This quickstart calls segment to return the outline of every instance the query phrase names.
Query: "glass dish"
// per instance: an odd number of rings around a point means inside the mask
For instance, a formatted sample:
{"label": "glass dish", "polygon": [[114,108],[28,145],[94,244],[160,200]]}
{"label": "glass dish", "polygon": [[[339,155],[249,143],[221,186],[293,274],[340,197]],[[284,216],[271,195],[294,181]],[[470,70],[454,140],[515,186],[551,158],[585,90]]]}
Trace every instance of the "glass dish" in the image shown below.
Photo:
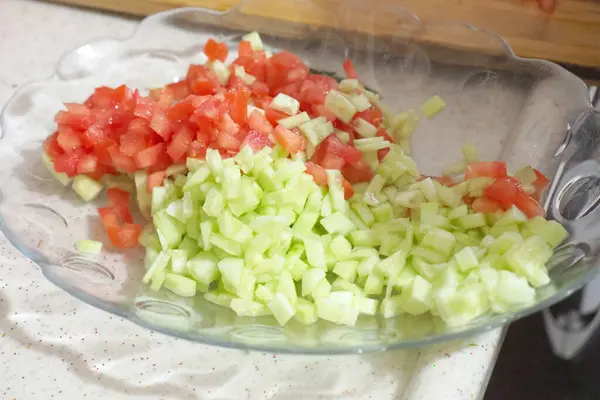
{"label": "glass dish", "polygon": [[[600,237],[597,182],[600,178],[600,166],[594,159],[599,150],[600,116],[591,108],[584,83],[560,67],[549,62],[516,58],[502,38],[467,24],[450,23],[426,25],[417,16],[399,6],[356,2],[351,10],[346,2],[298,2],[294,17],[282,9],[260,7],[261,0],[246,1],[226,12],[187,8],[157,14],[144,20],[131,38],[121,41],[102,39],[84,45],[62,56],[51,79],[22,87],[7,104],[1,116],[0,167],[0,229],[23,254],[38,264],[47,279],[82,301],[150,329],[181,338],[219,346],[279,352],[327,354],[354,353],[420,346],[467,336],[503,325],[554,304],[579,288],[596,273]],[[270,317],[246,318],[207,302],[200,296],[190,299],[178,298],[167,291],[153,292],[140,282],[143,269],[141,250],[119,253],[108,247],[93,260],[72,251],[75,240],[90,238],[106,242],[96,208],[104,199],[92,204],[83,203],[71,190],[56,183],[40,162],[42,140],[54,130],[53,116],[64,102],[83,101],[96,86],[127,84],[144,90],[178,80],[190,63],[204,62],[203,44],[210,36],[229,43],[234,50],[241,35],[251,30],[259,30],[267,47],[290,50],[300,55],[312,69],[343,77],[341,66],[346,56],[352,59],[365,84],[379,93],[393,111],[415,108],[436,93],[447,101],[447,109],[434,119],[422,121],[413,137],[413,155],[424,174],[435,174],[460,157],[463,143],[475,143],[483,160],[503,159],[513,169],[530,163],[555,179],[545,202],[550,216],[563,222],[572,236],[550,261],[551,284],[538,290],[537,305],[515,312],[488,316],[451,329],[432,317],[360,318],[355,327],[343,327],[321,321],[312,327],[290,322],[284,329]]]}

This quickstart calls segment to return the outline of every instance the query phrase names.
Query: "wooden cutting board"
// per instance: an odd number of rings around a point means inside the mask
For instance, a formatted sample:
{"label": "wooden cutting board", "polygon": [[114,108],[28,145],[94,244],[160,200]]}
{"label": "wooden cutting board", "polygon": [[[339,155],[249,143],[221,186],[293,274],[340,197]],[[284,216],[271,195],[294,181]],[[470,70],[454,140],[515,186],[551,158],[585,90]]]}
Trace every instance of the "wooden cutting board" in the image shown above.
{"label": "wooden cutting board", "polygon": [[[524,3],[520,0],[362,0],[362,4],[368,7],[376,1],[388,7],[404,7],[415,12],[424,22],[461,21],[498,33],[504,37],[517,55],[522,57],[548,59],[565,65],[584,79],[597,80],[600,76],[600,0],[558,0],[557,10],[551,15],[544,14],[538,9],[533,1]],[[246,0],[243,4],[243,13],[263,21],[273,20],[294,23],[309,23],[321,26],[332,25],[332,13],[338,13],[340,0]],[[235,7],[239,0],[50,0],[62,3],[114,11],[143,16],[169,9],[186,6],[200,7],[223,11]],[[429,40],[447,45],[462,41],[460,35],[445,34],[437,35],[433,34]],[[383,18],[387,20],[376,27],[387,32],[394,32],[394,18]],[[360,26],[360,17],[349,27]],[[348,7],[356,2],[352,0],[345,0]],[[464,40],[460,45],[465,46]]]}

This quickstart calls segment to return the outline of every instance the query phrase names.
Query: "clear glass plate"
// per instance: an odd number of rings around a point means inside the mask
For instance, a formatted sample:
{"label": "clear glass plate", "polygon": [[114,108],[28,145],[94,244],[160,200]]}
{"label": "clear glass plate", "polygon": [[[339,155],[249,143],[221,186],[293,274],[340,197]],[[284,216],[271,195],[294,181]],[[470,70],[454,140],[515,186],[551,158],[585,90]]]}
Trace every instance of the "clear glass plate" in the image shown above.
{"label": "clear glass plate", "polygon": [[[0,167],[0,227],[5,236],[25,255],[38,264],[48,280],[85,302],[147,328],[194,341],[228,347],[299,353],[354,353],[420,346],[470,335],[497,327],[553,304],[582,286],[594,274],[600,242],[598,195],[600,167],[594,159],[598,150],[599,117],[590,107],[584,83],[553,63],[516,58],[502,38],[466,24],[423,24],[417,16],[399,6],[356,2],[351,12],[346,2],[297,2],[297,15],[292,16],[284,10],[260,8],[261,0],[246,1],[226,12],[187,8],[161,13],[145,19],[131,38],[121,41],[102,39],[84,45],[64,55],[51,78],[22,87],[7,104],[1,116]],[[201,296],[189,299],[180,298],[167,291],[153,292],[140,282],[143,270],[141,250],[118,253],[109,246],[96,258],[87,258],[72,251],[75,240],[90,238],[107,242],[95,208],[106,200],[86,205],[71,190],[56,183],[40,162],[42,140],[54,130],[53,116],[64,102],[83,101],[96,86],[127,84],[144,90],[180,79],[189,64],[204,62],[203,44],[210,36],[229,43],[233,51],[241,35],[250,30],[262,31],[265,44],[272,49],[288,49],[300,55],[312,69],[342,76],[341,64],[346,57],[352,58],[365,84],[382,95],[385,103],[394,111],[416,108],[435,93],[447,100],[448,108],[434,119],[422,121],[413,137],[413,154],[424,174],[434,174],[460,157],[463,143],[475,143],[483,160],[503,159],[512,169],[531,163],[554,178],[546,203],[550,215],[564,223],[572,234],[567,244],[557,252],[550,264],[551,284],[538,290],[538,304],[517,312],[485,317],[460,327],[449,328],[433,317],[360,318],[355,327],[342,327],[322,321],[311,327],[290,322],[284,329],[270,317],[253,318],[237,317],[233,312],[206,302]]]}

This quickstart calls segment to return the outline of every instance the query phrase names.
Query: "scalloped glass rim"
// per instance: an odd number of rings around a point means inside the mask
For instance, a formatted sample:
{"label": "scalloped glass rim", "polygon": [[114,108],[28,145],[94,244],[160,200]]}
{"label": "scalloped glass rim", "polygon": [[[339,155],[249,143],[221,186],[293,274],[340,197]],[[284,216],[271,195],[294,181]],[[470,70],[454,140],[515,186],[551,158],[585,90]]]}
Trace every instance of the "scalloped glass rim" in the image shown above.
{"label": "scalloped glass rim", "polygon": [[[598,272],[588,254],[569,264],[567,277],[558,279],[559,288],[540,293],[539,303],[518,311],[482,318],[462,327],[436,332],[435,321],[417,317],[402,316],[388,320],[371,319],[364,324],[367,328],[346,328],[340,334],[335,326],[301,327],[290,333],[260,319],[236,319],[214,323],[213,328],[194,332],[192,325],[209,315],[190,317],[196,310],[189,303],[163,293],[152,297],[129,296],[127,285],[141,284],[128,275],[123,278],[123,269],[105,267],[109,261],[123,267],[140,254],[135,252],[123,256],[107,251],[98,262],[74,256],[68,250],[74,238],[89,230],[66,208],[72,199],[74,211],[76,200],[65,191],[54,189],[41,194],[34,188],[22,187],[32,175],[40,186],[49,186],[48,176],[40,176],[35,165],[24,168],[28,174],[0,178],[1,187],[19,187],[23,189],[2,194],[0,205],[0,230],[17,249],[40,266],[45,277],[57,286],[90,305],[119,316],[143,327],[188,340],[225,347],[290,353],[335,354],[359,353],[421,346],[470,336],[503,325],[552,305],[581,287]],[[419,104],[420,97],[432,95],[423,89],[441,81],[434,71],[465,58],[465,48],[453,49],[446,46],[428,47],[441,31],[450,32],[473,48],[490,43],[488,55],[472,54],[485,67],[472,70],[462,67],[456,95],[463,110],[448,121],[466,132],[465,121],[490,118],[485,112],[501,107],[491,99],[491,103],[480,105],[486,94],[495,89],[494,96],[503,96],[504,85],[518,83],[516,70],[532,75],[529,90],[540,90],[549,79],[562,126],[589,108],[584,83],[563,69],[549,62],[516,58],[503,38],[469,24],[455,23],[425,25],[412,13],[401,6],[391,6],[408,35],[390,42],[367,35],[347,36],[347,27],[355,16],[343,15],[322,31],[309,26],[302,41],[289,40],[284,43],[300,47],[312,61],[337,74],[341,74],[337,47],[328,47],[329,41],[343,44],[343,57],[349,54],[363,60],[356,65],[368,73],[367,82],[384,93],[391,84],[380,77],[401,80],[412,105]],[[191,18],[210,24],[211,18],[234,22],[254,2],[246,1],[226,12],[188,8],[158,13],[143,20],[135,33],[126,40],[100,39],[83,45],[65,54],[58,63],[55,75],[45,81],[32,83],[19,89],[8,102],[0,117],[2,140],[0,165],[5,164],[17,171],[23,161],[8,154],[9,150],[34,150],[40,143],[30,148],[19,135],[10,135],[26,128],[32,139],[42,139],[48,132],[47,113],[56,111],[56,100],[73,101],[77,87],[112,79],[122,80],[134,64],[127,64],[133,59],[137,66],[148,64],[156,75],[152,79],[177,79],[176,67],[198,60],[198,44],[174,49],[169,43],[184,38],[192,27],[206,30],[206,26],[189,25]],[[548,173],[556,172],[557,162],[553,158],[554,150],[564,139],[564,132],[552,125],[556,138],[549,139],[546,147],[515,155],[528,136],[521,132],[505,140],[514,146],[490,151],[512,162],[524,157],[535,157]],[[225,40],[234,41],[240,33],[208,27],[208,34],[221,34]],[[382,52],[395,63],[382,66],[371,56]],[[120,281],[121,285],[105,292],[98,288],[106,281]],[[505,77],[493,67],[510,65],[514,76]],[[430,146],[432,142],[425,131],[414,146]],[[329,340],[313,337],[319,329],[333,335]],[[173,34],[169,39],[149,34],[158,31]],[[39,236],[48,241],[40,247],[31,242]],[[438,168],[447,161],[441,156],[431,168]],[[222,309],[209,317],[219,318],[230,311]],[[404,331],[420,326],[422,334]],[[386,9],[372,11],[377,16],[391,11]],[[90,206],[78,204],[78,210],[90,211]],[[464,118],[464,111],[474,113],[476,118]],[[369,44],[366,52],[359,49],[363,41]],[[401,55],[391,54],[396,48],[403,48]],[[543,126],[537,132],[538,137],[549,126]],[[157,83],[151,79],[143,83],[147,86]],[[14,207],[22,207],[25,213],[19,214]],[[78,223],[69,226],[65,217]],[[283,39],[272,38],[273,43],[280,44]],[[381,338],[386,330],[393,337]],[[150,61],[142,58],[151,53]]]}

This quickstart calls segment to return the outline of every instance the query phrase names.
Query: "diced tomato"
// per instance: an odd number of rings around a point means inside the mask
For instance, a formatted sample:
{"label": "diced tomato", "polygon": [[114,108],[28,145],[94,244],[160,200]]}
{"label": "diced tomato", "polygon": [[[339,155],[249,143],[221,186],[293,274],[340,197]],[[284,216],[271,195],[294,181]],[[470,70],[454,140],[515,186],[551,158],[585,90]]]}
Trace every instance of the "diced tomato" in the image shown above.
{"label": "diced tomato", "polygon": [[250,57],[252,56],[254,51],[253,50],[250,42],[248,41],[240,41],[238,45],[238,55],[241,57]]}
{"label": "diced tomato", "polygon": [[146,137],[146,139],[150,138],[152,131],[147,120],[140,118],[133,118],[129,123],[126,134],[133,134]]}
{"label": "diced tomato", "polygon": [[157,163],[159,157],[161,153],[164,153],[165,147],[164,143],[160,143],[151,147],[140,152],[134,156],[135,166],[140,169],[147,168]]}
{"label": "diced tomato", "polygon": [[265,110],[265,116],[268,121],[273,125],[277,125],[279,120],[288,117],[288,115],[280,111],[274,109],[268,106]]}
{"label": "diced tomato", "polygon": [[328,182],[327,175],[325,169],[313,162],[310,161],[306,163],[306,173],[312,176],[316,184],[320,186],[326,186]]}
{"label": "diced tomato", "polygon": [[209,70],[202,65],[190,65],[186,78],[190,92],[196,95],[207,95],[216,93],[218,88],[220,87],[219,81],[213,71]]}
{"label": "diced tomato", "polygon": [[190,143],[190,145],[188,148],[188,157],[195,158],[204,159],[206,155],[207,148],[206,144],[203,143],[196,140],[195,140]]}
{"label": "diced tomato", "polygon": [[248,124],[249,128],[260,132],[267,135],[273,132],[273,127],[271,124],[261,112],[255,109],[248,118]]}
{"label": "diced tomato", "polygon": [[147,168],[148,173],[152,173],[158,171],[164,170],[173,164],[173,162],[169,155],[165,152],[167,151],[163,151],[158,154],[156,161],[157,162]]}
{"label": "diced tomato", "polygon": [[311,113],[313,117],[318,117],[320,116],[324,117],[327,121],[332,122],[336,120],[336,115],[332,112],[323,104],[313,104],[311,107]]}
{"label": "diced tomato", "polygon": [[368,109],[357,113],[353,118],[355,120],[359,118],[363,119],[367,122],[376,127],[377,127],[381,124],[383,117],[381,112],[378,107],[373,106]]}
{"label": "diced tomato", "polygon": [[238,150],[241,144],[241,140],[235,136],[225,133],[220,133],[217,138],[216,143],[221,149],[228,150]]}
{"label": "diced tomato", "polygon": [[182,125],[178,130],[176,134],[174,134],[171,143],[167,147],[167,153],[171,158],[175,162],[180,160],[184,157],[187,152],[189,147],[195,136],[193,131],[186,125]]}
{"label": "diced tomato", "polygon": [[[393,143],[394,142],[392,138],[384,128],[380,128],[377,132],[376,136],[382,137],[387,141],[391,143]],[[379,161],[382,161],[389,152],[391,150],[388,148],[384,149],[382,149],[377,152]]]}
{"label": "diced tomato", "polygon": [[138,224],[125,223],[117,232],[120,244],[116,247],[125,248],[133,248],[139,245],[139,237],[142,231],[142,226]]}
{"label": "diced tomato", "polygon": [[[108,167],[107,166],[98,164],[96,169],[95,170],[90,172],[86,172],[85,174],[92,179],[96,180],[100,180],[104,175],[113,173],[115,172]],[[78,165],[78,174],[82,172],[79,172],[80,169]]]}
{"label": "diced tomato", "polygon": [[119,236],[120,225],[117,215],[112,207],[106,207],[100,208],[98,210],[106,232],[109,239],[114,246],[121,248],[121,240]]}
{"label": "diced tomato", "polygon": [[247,108],[248,102],[246,97],[242,91],[238,89],[239,90],[234,90],[226,95],[229,102],[229,114],[234,121],[238,124],[244,124],[247,119]]}
{"label": "diced tomato", "polygon": [[343,64],[343,68],[348,79],[358,79],[358,75],[352,62],[350,59],[346,59]]}
{"label": "diced tomato", "polygon": [[464,203],[470,206],[474,201],[475,199],[473,197],[466,195],[461,198]]}
{"label": "diced tomato", "polygon": [[346,200],[350,199],[354,194],[354,189],[351,183],[342,177],[342,186],[344,190],[344,196]]}
{"label": "diced tomato", "polygon": [[80,137],[82,142],[83,146],[87,148],[93,148],[98,146],[107,142],[108,138],[107,134],[104,128],[98,125],[93,124],[85,131],[84,131]]}
{"label": "diced tomato", "polygon": [[106,86],[96,88],[93,94],[88,98],[84,104],[88,107],[93,108],[104,109],[113,108],[114,106],[123,102],[127,99],[130,94],[129,90],[124,84],[114,89]]}
{"label": "diced tomato", "polygon": [[490,214],[503,211],[504,209],[500,203],[485,197],[478,197],[472,202],[471,206],[475,212],[486,213]]}
{"label": "diced tomato", "polygon": [[240,125],[237,124],[228,114],[224,114],[222,118],[218,121],[217,126],[219,134],[225,133],[230,135],[235,136],[239,133],[240,129]]}
{"label": "diced tomato", "polygon": [[542,216],[546,213],[543,208],[534,198],[523,191],[519,190],[516,195],[514,205],[519,209],[529,218],[533,218],[537,216]]}
{"label": "diced tomato", "polygon": [[77,174],[84,174],[91,173],[95,172],[98,168],[98,161],[96,156],[92,154],[86,154],[81,156],[79,162],[77,166]]}
{"label": "diced tomato", "polygon": [[254,152],[258,152],[266,146],[273,147],[274,143],[270,140],[268,136],[261,133],[261,132],[254,130],[250,130],[240,146],[240,150],[247,145],[251,147]]}
{"label": "diced tomato", "polygon": [[185,100],[179,102],[166,110],[166,115],[168,119],[171,123],[177,123],[183,121],[187,121],[192,113],[196,110],[191,100]]}
{"label": "diced tomato", "polygon": [[347,164],[340,170],[345,179],[347,179],[350,183],[354,184],[364,182],[369,182],[373,178],[374,174],[368,164],[363,160],[353,165]]}
{"label": "diced tomato", "polygon": [[249,86],[252,94],[256,97],[262,98],[263,97],[268,96],[270,92],[269,89],[268,84],[267,86],[264,82],[257,80]]}
{"label": "diced tomato", "polygon": [[128,156],[124,154],[116,147],[111,147],[107,149],[112,161],[113,166],[117,169],[127,173],[132,173],[136,171],[136,164],[133,157]]}
{"label": "diced tomato", "polygon": [[161,136],[165,140],[169,140],[172,133],[171,127],[169,121],[165,112],[159,111],[155,111],[150,122],[150,126],[154,132]]}
{"label": "diced tomato", "polygon": [[165,90],[169,95],[172,100],[177,101],[184,99],[190,94],[188,82],[184,80],[176,82],[166,85]]}
{"label": "diced tomato", "polygon": [[59,156],[65,152],[58,144],[57,140],[58,132],[55,132],[47,138],[44,142],[44,150],[49,157],[53,159]]}
{"label": "diced tomato", "polygon": [[329,76],[325,75],[315,74],[311,74],[308,79],[313,82],[319,87],[326,93],[333,89],[337,89],[339,83],[335,79]]}
{"label": "diced tomato", "polygon": [[537,169],[533,169],[536,175],[536,179],[537,178],[532,184],[535,190],[534,196],[538,199],[541,198],[542,195],[549,185],[551,181]]}
{"label": "diced tomato", "polygon": [[91,110],[82,104],[72,103],[65,103],[65,107],[67,108],[67,111],[60,111],[56,114],[55,118],[55,122],[59,125],[68,126],[75,129],[79,130],[83,130],[87,129],[90,125],[92,120]]}
{"label": "diced tomato", "polygon": [[506,163],[499,161],[483,161],[485,162],[480,162],[468,164],[465,171],[465,180],[468,180],[477,177],[503,178],[507,176],[507,172]]}
{"label": "diced tomato", "polygon": [[342,143],[335,134],[331,134],[320,143],[316,148],[311,160],[320,164],[320,161],[328,154],[332,154],[343,158],[346,163],[353,164],[360,162],[363,158],[362,154],[359,150],[352,146]]}
{"label": "diced tomato", "polygon": [[204,47],[204,52],[209,60],[216,60],[225,61],[227,57],[228,53],[228,48],[226,44],[221,42],[218,42],[211,38],[206,43]]}
{"label": "diced tomato", "polygon": [[151,193],[153,188],[155,187],[162,186],[165,176],[165,171],[157,171],[148,175],[147,184],[147,190]]}
{"label": "diced tomato", "polygon": [[65,152],[69,152],[82,146],[82,143],[79,134],[72,128],[65,126],[59,127],[58,135],[56,139],[57,143]]}
{"label": "diced tomato", "polygon": [[61,172],[65,173],[70,177],[74,177],[77,173],[77,168],[82,154],[79,150],[75,150],[75,151],[59,155],[54,158],[54,167],[57,172]]}
{"label": "diced tomato", "polygon": [[124,154],[128,156],[132,157],[144,150],[148,147],[148,138],[144,136],[140,135],[136,133],[127,133],[122,135],[120,139],[120,145],[119,150]]}
{"label": "diced tomato", "polygon": [[124,190],[117,188],[113,187],[108,189],[106,193],[109,206],[121,220],[128,223],[132,223],[132,216],[130,210],[130,193]]}
{"label": "diced tomato", "polygon": [[341,170],[344,165],[346,164],[343,158],[338,156],[334,154],[324,154],[322,158],[319,161],[319,163],[323,168],[328,169],[334,169]]}
{"label": "diced tomato", "polygon": [[492,200],[497,202],[502,205],[505,209],[510,207],[514,204],[516,195],[519,188],[518,184],[515,184],[515,182],[506,178],[497,179],[488,186],[484,191],[484,196]]}
{"label": "diced tomato", "polygon": [[278,125],[273,132],[276,141],[283,147],[291,154],[294,154],[305,149],[307,141],[305,137],[282,126],[283,125]]}
{"label": "diced tomato", "polygon": [[134,111],[134,115],[139,118],[146,119],[144,120],[151,121],[152,117],[153,110],[156,104],[154,100],[149,97],[139,97],[136,101],[136,105]]}

